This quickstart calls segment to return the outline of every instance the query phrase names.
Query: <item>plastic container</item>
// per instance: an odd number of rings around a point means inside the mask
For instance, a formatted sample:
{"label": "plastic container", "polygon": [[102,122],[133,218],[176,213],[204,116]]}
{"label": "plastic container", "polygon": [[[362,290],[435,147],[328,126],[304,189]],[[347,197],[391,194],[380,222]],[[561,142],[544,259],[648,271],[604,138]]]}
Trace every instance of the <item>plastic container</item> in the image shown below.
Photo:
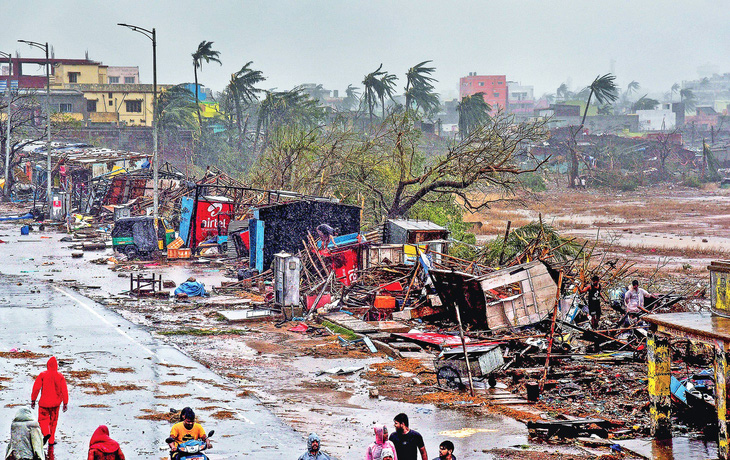
{"label": "plastic container", "polygon": [[526,392],[528,401],[535,402],[539,400],[540,394],[540,387],[538,382],[531,381],[525,383]]}
{"label": "plastic container", "polygon": [[174,259],[178,258],[179,254],[179,250],[177,249],[172,248],[172,249],[168,247],[167,254],[167,258],[170,259]]}
{"label": "plastic container", "polygon": [[191,258],[191,253],[192,253],[190,248],[181,248],[177,250],[177,252],[178,258],[183,259],[187,259]]}
{"label": "plastic container", "polygon": [[29,235],[30,231],[30,227],[27,225],[25,225],[21,227],[20,232],[21,230],[21,235]]}

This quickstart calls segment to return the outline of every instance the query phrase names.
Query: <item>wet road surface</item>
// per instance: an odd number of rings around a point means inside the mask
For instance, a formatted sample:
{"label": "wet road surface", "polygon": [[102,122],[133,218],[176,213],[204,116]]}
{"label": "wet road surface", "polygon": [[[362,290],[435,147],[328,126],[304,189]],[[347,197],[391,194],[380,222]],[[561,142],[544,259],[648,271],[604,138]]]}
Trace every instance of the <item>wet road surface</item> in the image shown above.
{"label": "wet road surface", "polygon": [[[55,456],[60,460],[85,457],[90,436],[100,423],[109,426],[112,437],[120,442],[128,458],[167,458],[164,443],[171,426],[168,421],[143,420],[137,417],[169,412],[171,407],[179,410],[188,405],[196,409],[206,430],[216,429],[211,459],[256,458],[295,458],[304,445],[301,437],[252,397],[236,397],[239,390],[234,383],[222,379],[172,347],[157,340],[147,332],[65,287],[7,275],[0,275],[0,351],[6,352],[15,348],[45,355],[29,359],[4,356],[0,360],[0,377],[4,377],[0,413],[0,439],[4,446],[9,437],[10,424],[19,404],[28,404],[34,377],[44,369],[49,355],[56,356],[69,384],[69,411],[60,415]],[[216,413],[225,419],[217,421],[212,415]]]}

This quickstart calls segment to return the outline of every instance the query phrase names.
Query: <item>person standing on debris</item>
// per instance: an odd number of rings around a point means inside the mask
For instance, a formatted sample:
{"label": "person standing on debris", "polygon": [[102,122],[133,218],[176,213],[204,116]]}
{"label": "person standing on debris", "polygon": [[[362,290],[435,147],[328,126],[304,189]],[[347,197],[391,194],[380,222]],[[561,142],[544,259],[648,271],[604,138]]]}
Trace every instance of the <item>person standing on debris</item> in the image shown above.
{"label": "person standing on debris", "polygon": [[330,243],[335,247],[338,247],[334,240],[335,231],[332,227],[327,224],[320,224],[316,229],[320,240],[322,241],[322,248],[327,249]]}
{"label": "person standing on debris", "polygon": [[601,315],[601,307],[600,303],[602,296],[602,288],[600,284],[600,278],[595,274],[591,279],[591,283],[586,285],[579,289],[579,293],[582,294],[588,292],[587,297],[589,314],[591,318],[591,325],[594,330],[598,329]]}
{"label": "person standing on debris", "polygon": [[31,410],[27,407],[21,407],[17,412],[11,424],[11,436],[7,448],[5,458],[7,460],[40,460],[44,459],[43,444],[43,436],[39,424],[33,418]]}
{"label": "person standing on debris", "polygon": [[207,438],[206,432],[200,424],[195,422],[195,414],[191,407],[184,407],[180,414],[181,422],[176,424],[171,428],[170,437],[173,441],[168,444],[171,450],[171,459],[177,459],[178,455],[177,448],[179,444],[192,440],[203,440],[206,444],[206,448],[209,449],[212,447],[210,442]]}
{"label": "person standing on debris", "polygon": [[94,432],[90,440],[89,449],[88,460],[125,460],[125,457],[118,443],[110,438],[108,427],[104,425],[100,425]]}
{"label": "person standing on debris", "polygon": [[35,408],[36,399],[40,393],[38,422],[45,438],[49,438],[49,445],[55,445],[55,433],[57,425],[60,405],[63,403],[63,412],[66,412],[68,407],[68,393],[65,379],[62,374],[58,372],[58,364],[55,357],[51,357],[47,363],[47,370],[41,373],[36,379],[32,388],[31,401],[31,408]]}
{"label": "person standing on debris", "polygon": [[[370,445],[367,450],[365,460],[383,460],[383,451],[390,449],[395,453],[395,446],[388,438],[388,433],[387,426],[381,425],[377,425],[374,427],[375,437],[375,442]],[[396,457],[392,460],[397,460],[397,455]]]}
{"label": "person standing on debris", "polygon": [[642,288],[640,288],[638,280],[633,280],[631,287],[625,294],[624,299],[627,313],[635,314],[644,309],[645,297],[652,297],[651,294]]}
{"label": "person standing on debris", "polygon": [[439,456],[432,460],[456,460],[456,456],[453,455],[454,449],[454,444],[448,440],[444,440],[439,446]]}
{"label": "person standing on debris", "polygon": [[308,437],[307,444],[307,452],[301,455],[298,460],[331,460],[329,455],[325,453],[320,450],[321,445],[320,437],[315,433],[311,433]]}
{"label": "person standing on debris", "polygon": [[428,457],[423,438],[419,433],[409,428],[409,420],[407,414],[401,413],[395,416],[394,421],[395,432],[390,435],[389,439],[395,446],[397,456],[399,460],[418,460],[419,451],[421,455],[421,460],[428,460]]}

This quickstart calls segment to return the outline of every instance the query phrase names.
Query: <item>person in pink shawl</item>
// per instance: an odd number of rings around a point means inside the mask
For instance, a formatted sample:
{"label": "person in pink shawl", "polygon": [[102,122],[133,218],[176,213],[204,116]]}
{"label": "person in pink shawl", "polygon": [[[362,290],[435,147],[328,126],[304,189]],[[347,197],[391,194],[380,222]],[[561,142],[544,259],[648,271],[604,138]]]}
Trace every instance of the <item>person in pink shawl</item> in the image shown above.
{"label": "person in pink shawl", "polygon": [[388,433],[387,426],[383,425],[377,425],[374,427],[375,437],[375,442],[368,447],[365,460],[382,460],[382,453],[384,449],[390,449],[393,453],[393,460],[398,460],[395,452],[396,450],[394,444],[388,440]]}

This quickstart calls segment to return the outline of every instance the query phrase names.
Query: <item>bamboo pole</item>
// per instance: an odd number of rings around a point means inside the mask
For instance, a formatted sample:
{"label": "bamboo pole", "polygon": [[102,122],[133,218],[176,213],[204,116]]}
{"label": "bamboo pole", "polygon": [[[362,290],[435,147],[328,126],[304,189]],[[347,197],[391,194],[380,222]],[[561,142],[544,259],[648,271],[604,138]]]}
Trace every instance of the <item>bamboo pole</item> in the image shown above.
{"label": "bamboo pole", "polygon": [[553,311],[553,315],[551,325],[551,329],[548,344],[547,354],[543,376],[540,382],[540,393],[543,390],[545,381],[546,381],[549,368],[549,364],[554,335],[555,327],[557,316],[558,307],[560,298],[563,278],[563,271],[560,271],[555,301]]}

